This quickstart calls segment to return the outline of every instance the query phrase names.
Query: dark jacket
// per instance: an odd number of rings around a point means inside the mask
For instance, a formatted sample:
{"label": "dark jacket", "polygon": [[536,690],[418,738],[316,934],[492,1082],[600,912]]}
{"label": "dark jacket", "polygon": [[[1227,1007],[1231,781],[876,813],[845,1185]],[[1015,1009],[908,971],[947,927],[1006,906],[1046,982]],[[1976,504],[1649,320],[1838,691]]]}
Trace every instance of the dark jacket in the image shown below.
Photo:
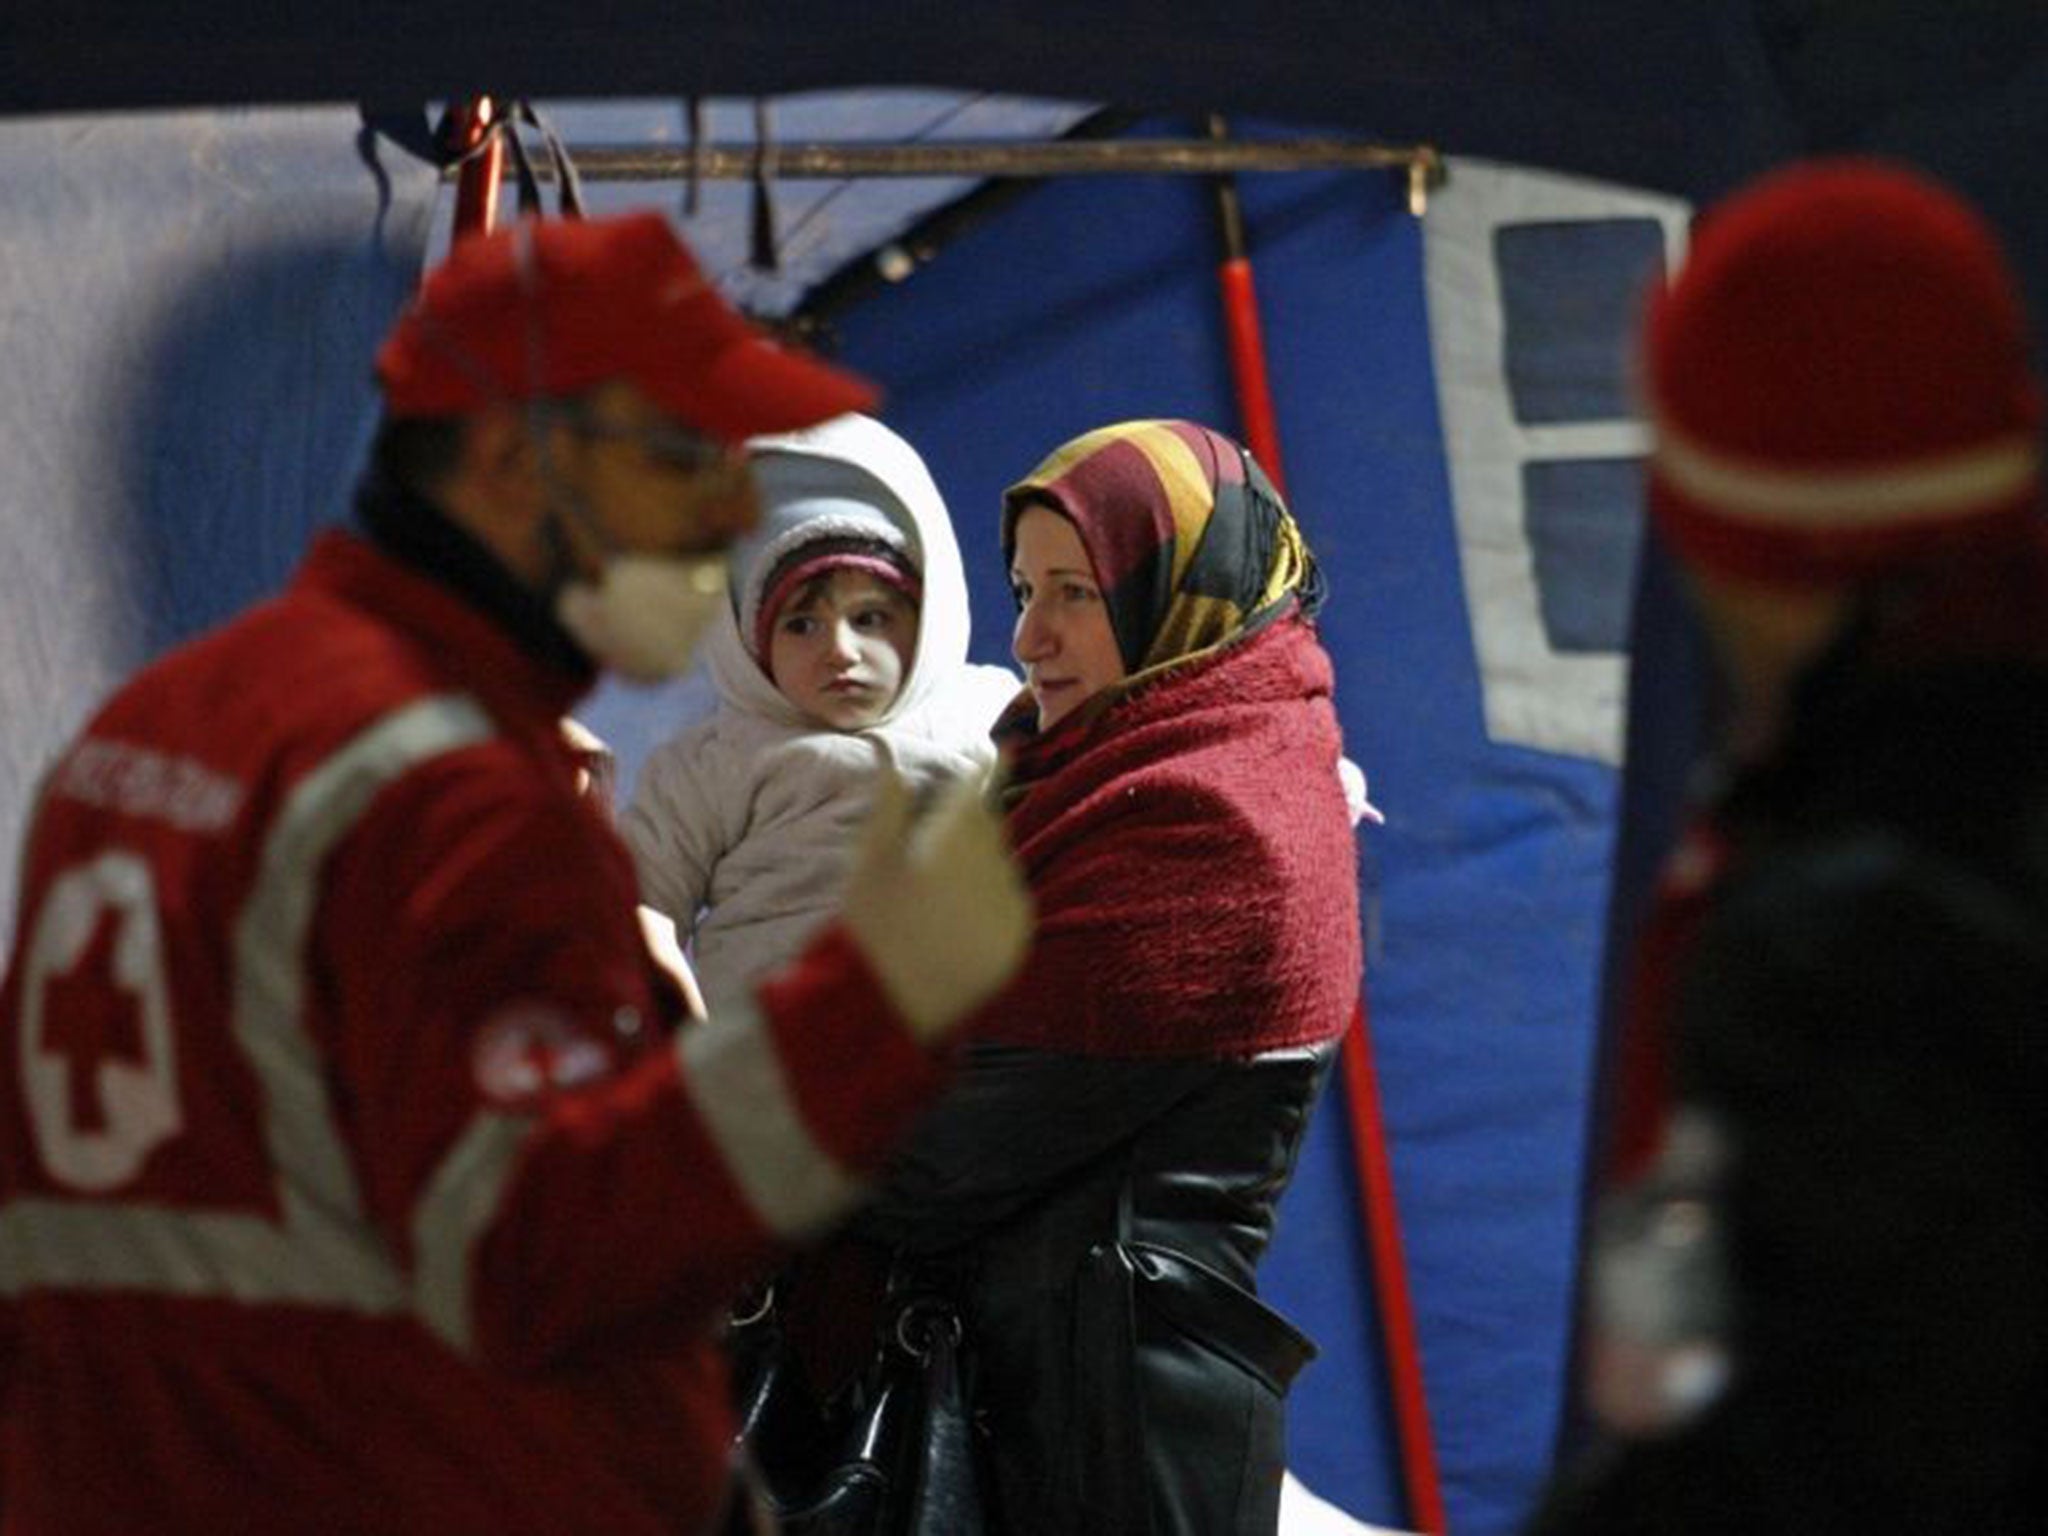
{"label": "dark jacket", "polygon": [[2025,1529],[2038,1518],[2048,1351],[2037,1287],[2048,1260],[2039,1114],[2048,1082],[2048,665],[1987,655],[1874,668],[1851,645],[1811,676],[1779,752],[1737,780],[1720,808],[1729,864],[1676,978],[1676,1085],[1681,1102],[1715,1116],[1734,1157],[1714,1201],[1725,1238],[1733,1387],[1704,1418],[1661,1439],[1607,1447],[1557,1487],[1532,1528],[1539,1533]]}
{"label": "dark jacket", "polygon": [[1254,1276],[1333,1049],[1288,1049],[1241,1061],[1120,1061],[985,1045],[971,1054],[957,1090],[926,1124],[862,1230],[925,1260],[962,1300],[992,1530],[1013,1533],[1263,1534],[1274,1531],[1285,1456],[1282,1403],[1289,1381],[1314,1352],[1309,1341],[1256,1297]]}

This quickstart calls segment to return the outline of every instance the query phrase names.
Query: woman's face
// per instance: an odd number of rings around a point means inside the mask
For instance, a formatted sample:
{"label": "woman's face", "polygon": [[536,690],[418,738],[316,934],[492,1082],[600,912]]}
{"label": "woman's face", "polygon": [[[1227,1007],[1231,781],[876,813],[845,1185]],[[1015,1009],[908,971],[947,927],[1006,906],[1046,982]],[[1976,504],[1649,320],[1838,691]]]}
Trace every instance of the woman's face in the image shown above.
{"label": "woman's face", "polygon": [[1040,729],[1048,729],[1102,689],[1127,675],[1104,598],[1085,547],[1072,523],[1047,507],[1031,506],[1016,521],[1010,578],[1018,609],[1012,649],[1038,705]]}

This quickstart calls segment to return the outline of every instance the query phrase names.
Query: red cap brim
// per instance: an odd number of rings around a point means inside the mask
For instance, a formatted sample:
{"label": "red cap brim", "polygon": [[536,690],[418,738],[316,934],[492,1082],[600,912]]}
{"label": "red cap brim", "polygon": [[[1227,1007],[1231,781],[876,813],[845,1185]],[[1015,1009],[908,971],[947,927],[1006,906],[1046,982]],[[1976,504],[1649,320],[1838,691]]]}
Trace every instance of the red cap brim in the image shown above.
{"label": "red cap brim", "polygon": [[782,346],[761,334],[742,334],[727,346],[708,370],[688,371],[674,378],[640,376],[633,381],[661,410],[734,445],[754,436],[798,430],[847,413],[871,411],[880,393],[861,377]]}

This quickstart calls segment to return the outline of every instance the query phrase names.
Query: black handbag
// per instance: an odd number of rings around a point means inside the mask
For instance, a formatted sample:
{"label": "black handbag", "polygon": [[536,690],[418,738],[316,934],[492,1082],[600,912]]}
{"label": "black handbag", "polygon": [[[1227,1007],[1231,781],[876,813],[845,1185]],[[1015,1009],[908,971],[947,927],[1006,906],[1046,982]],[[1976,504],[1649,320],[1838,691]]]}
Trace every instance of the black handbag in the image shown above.
{"label": "black handbag", "polygon": [[728,1337],[740,1415],[739,1443],[758,1497],[785,1536],[982,1536],[984,1527],[968,1405],[961,1369],[962,1326],[957,1308],[941,1293],[900,1277],[892,1282],[871,1357],[855,1378],[821,1403],[810,1393],[791,1354],[772,1286],[758,1304],[733,1318]]}

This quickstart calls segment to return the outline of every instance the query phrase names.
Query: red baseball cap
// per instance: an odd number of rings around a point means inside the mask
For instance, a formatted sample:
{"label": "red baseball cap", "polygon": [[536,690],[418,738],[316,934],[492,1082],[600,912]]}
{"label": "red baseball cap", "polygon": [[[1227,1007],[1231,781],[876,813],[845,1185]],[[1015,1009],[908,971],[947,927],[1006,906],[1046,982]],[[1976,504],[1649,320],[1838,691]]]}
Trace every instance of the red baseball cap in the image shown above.
{"label": "red baseball cap", "polygon": [[675,420],[732,444],[758,434],[790,431],[875,404],[876,391],[862,379],[783,346],[728,305],[659,210],[595,219],[527,219],[458,240],[380,346],[375,366],[391,417],[457,416],[498,402],[569,396],[613,380],[628,381]]}

